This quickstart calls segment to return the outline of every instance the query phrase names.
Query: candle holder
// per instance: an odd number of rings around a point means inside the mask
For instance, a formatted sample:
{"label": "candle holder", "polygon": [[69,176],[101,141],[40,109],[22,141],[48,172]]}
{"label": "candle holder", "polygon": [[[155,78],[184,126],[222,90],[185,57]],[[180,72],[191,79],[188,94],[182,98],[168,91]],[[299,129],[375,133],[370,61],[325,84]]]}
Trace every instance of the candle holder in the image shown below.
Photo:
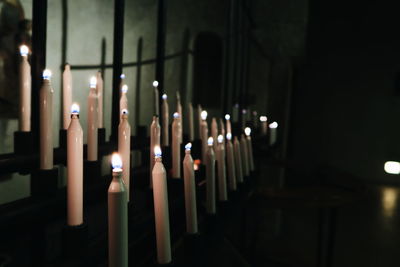
{"label": "candle holder", "polygon": [[93,184],[101,181],[100,176],[101,178],[101,161],[97,160],[98,161],[92,161],[84,160],[84,168],[83,172],[84,176],[84,184]]}
{"label": "candle holder", "polygon": [[98,145],[101,146],[99,145],[104,145],[106,142],[106,129],[104,128],[98,128]]}
{"label": "candle holder", "polygon": [[57,193],[58,189],[58,168],[54,167],[54,168],[47,170],[42,170],[40,169],[33,172],[31,176],[31,195],[33,196],[54,195]]}
{"label": "candle holder", "polygon": [[77,226],[71,226],[67,225],[63,227],[62,234],[62,238],[63,256],[68,259],[77,259],[81,261],[87,255],[88,245],[88,225],[85,223]]}
{"label": "candle holder", "polygon": [[60,129],[59,134],[59,147],[62,149],[66,150],[67,148],[67,130],[65,129]]}
{"label": "candle holder", "polygon": [[33,137],[33,133],[29,132],[15,131],[14,134],[14,153],[20,155],[24,155],[33,153],[34,146]]}

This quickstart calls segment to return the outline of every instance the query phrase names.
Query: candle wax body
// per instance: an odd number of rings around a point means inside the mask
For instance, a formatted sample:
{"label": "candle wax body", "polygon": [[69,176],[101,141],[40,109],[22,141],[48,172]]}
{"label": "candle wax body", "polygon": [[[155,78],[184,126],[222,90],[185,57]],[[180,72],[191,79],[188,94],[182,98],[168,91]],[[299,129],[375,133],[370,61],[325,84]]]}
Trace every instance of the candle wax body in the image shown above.
{"label": "candle wax body", "polygon": [[194,234],[198,232],[197,215],[196,193],[195,182],[195,177],[193,164],[193,160],[189,151],[187,151],[183,162],[184,176],[184,187],[185,199],[186,221],[186,229],[188,234]]}
{"label": "candle wax body", "polygon": [[194,124],[193,111],[193,107],[191,103],[189,103],[188,106],[188,119],[189,135],[189,140],[192,141],[194,140]]}
{"label": "candle wax body", "polygon": [[[204,163],[206,160],[206,156],[208,148],[208,143],[207,145],[208,137],[208,126],[206,121],[204,120],[201,125],[201,132],[202,150],[202,159]],[[216,141],[215,139],[214,141]]]}
{"label": "candle wax body", "polygon": [[162,144],[165,146],[169,146],[169,107],[167,99],[163,99],[162,104]]}
{"label": "candle wax body", "polygon": [[153,116],[153,121],[150,127],[150,162],[149,160],[150,166],[150,187],[152,187],[152,180],[151,176],[155,161],[154,160],[154,148],[157,144],[159,147],[160,143],[160,131],[161,131],[157,116]]}
{"label": "candle wax body", "polygon": [[158,116],[159,116],[159,92],[157,87],[154,87],[154,114]]}
{"label": "candle wax body", "polygon": [[226,177],[225,156],[225,151],[224,144],[222,143],[218,143],[217,150],[217,157],[218,171],[219,199],[221,201],[226,201],[227,199],[227,190]]}
{"label": "candle wax body", "polygon": [[131,128],[128,121],[128,117],[125,113],[121,117],[121,119],[118,130],[118,152],[120,155],[122,159],[122,166],[124,166],[122,173],[122,177],[126,188],[127,194],[127,199],[129,202],[130,194],[130,160],[131,148],[130,144],[131,136]]}
{"label": "candle wax body", "polygon": [[181,123],[179,118],[174,118],[174,120],[172,124],[172,177],[175,178],[180,178],[181,176],[181,163],[180,144],[180,138],[181,134],[180,133],[182,129],[181,127]]}
{"label": "candle wax body", "polygon": [[88,125],[87,132],[88,130],[87,139],[87,157],[88,161],[96,161],[98,158],[98,124],[97,101],[97,96],[96,89],[94,88],[90,88],[88,99],[88,107],[87,105],[88,111],[88,119],[87,121]]}
{"label": "candle wax body", "polygon": [[249,160],[249,167],[250,171],[254,171],[255,170],[254,161],[252,145],[252,140],[250,136],[248,136],[246,137],[247,143],[248,152]]}
{"label": "candle wax body", "polygon": [[[218,132],[218,126],[217,122],[215,118],[212,118],[211,127],[211,136],[212,136],[214,141],[213,144],[214,151],[217,152],[217,148],[218,144],[217,142]],[[207,137],[206,140],[207,142]]]}
{"label": "candle wax body", "polygon": [[40,169],[44,170],[44,169],[48,170],[53,168],[53,147],[52,126],[53,104],[53,89],[51,85],[49,80],[44,79],[43,84],[40,90],[40,152]]}
{"label": "candle wax body", "polygon": [[206,210],[208,214],[215,214],[216,212],[215,190],[215,155],[212,146],[208,146],[208,148],[206,156]]}
{"label": "candle wax body", "polygon": [[248,155],[247,142],[244,136],[242,134],[242,137],[240,141],[240,144],[242,156],[242,167],[244,175],[245,176],[249,176],[250,172],[249,171],[249,164]]}
{"label": "candle wax body", "polygon": [[227,174],[228,172],[229,189],[232,191],[236,191],[237,189],[236,180],[235,165],[234,156],[233,145],[231,141],[232,140],[227,140],[226,146],[227,158],[227,170],[228,168]]}
{"label": "candle wax body", "polygon": [[30,71],[31,73],[31,68],[27,56],[22,56],[22,61],[21,59],[19,74],[20,74],[19,81],[20,98],[19,111],[19,130],[25,132],[31,131],[31,76]]}
{"label": "candle wax body", "polygon": [[269,145],[271,146],[275,144],[277,139],[277,128],[270,128],[269,134],[270,132]]}
{"label": "candle wax body", "polygon": [[232,135],[231,122],[230,120],[226,120],[226,131],[227,133],[231,133]]}
{"label": "candle wax body", "polygon": [[128,101],[126,93],[122,92],[121,94],[120,101],[120,116],[121,118],[122,110],[124,109],[128,110]]}
{"label": "candle wax body", "polygon": [[238,183],[242,183],[244,179],[243,178],[244,175],[242,167],[243,166],[242,161],[240,143],[236,136],[235,135],[234,144],[234,153],[235,159],[236,175],[237,181]]}
{"label": "candle wax body", "polygon": [[198,105],[197,108],[198,125],[198,133],[199,139],[202,139],[202,121],[201,114],[202,110],[201,105]]}
{"label": "candle wax body", "polygon": [[263,135],[267,135],[267,130],[268,128],[267,121],[263,121],[262,123],[261,121],[261,134]]}
{"label": "candle wax body", "polygon": [[79,122],[78,115],[73,114],[70,124],[67,131],[67,224],[70,226],[75,226],[83,224],[83,131]]}
{"label": "candle wax body", "polygon": [[183,116],[182,111],[182,106],[179,99],[178,98],[177,105],[177,112],[179,113],[180,129],[179,143],[182,144],[183,138],[183,123],[182,114]]}
{"label": "candle wax body", "polygon": [[69,126],[71,121],[71,117],[70,110],[72,103],[72,77],[70,69],[70,66],[67,64],[65,67],[63,74],[63,129],[68,129]]}
{"label": "candle wax body", "polygon": [[96,78],[97,79],[96,90],[97,95],[98,99],[98,128],[103,128],[104,126],[103,106],[104,101],[103,100],[103,80],[101,74],[101,72],[99,71]]}

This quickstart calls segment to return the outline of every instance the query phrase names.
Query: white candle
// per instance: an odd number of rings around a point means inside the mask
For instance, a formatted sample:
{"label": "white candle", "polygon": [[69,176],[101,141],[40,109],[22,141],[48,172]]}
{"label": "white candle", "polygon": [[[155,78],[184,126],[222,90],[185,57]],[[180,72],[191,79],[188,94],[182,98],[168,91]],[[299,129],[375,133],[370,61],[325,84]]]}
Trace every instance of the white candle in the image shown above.
{"label": "white candle", "polygon": [[87,114],[88,118],[87,123],[88,123],[87,132],[88,130],[87,139],[87,157],[88,161],[96,161],[98,158],[98,124],[97,101],[96,83],[97,83],[96,77],[92,77],[90,80],[90,89],[87,102]]}
{"label": "white candle", "polygon": [[202,119],[201,115],[202,111],[202,108],[200,104],[199,103],[197,107],[198,123],[198,131],[199,139],[202,139]]}
{"label": "white candle", "polygon": [[245,129],[246,139],[248,153],[249,165],[249,169],[250,171],[254,171],[255,170],[254,161],[252,146],[251,133],[251,129],[250,127],[246,127]]}
{"label": "white candle", "polygon": [[275,144],[277,140],[277,131],[278,123],[276,122],[271,122],[273,123],[269,124],[270,131],[268,132],[270,132],[269,145],[271,146]]}
{"label": "white candle", "polygon": [[201,133],[200,135],[202,143],[202,159],[204,163],[206,159],[206,154],[208,149],[207,147],[208,129],[207,120],[206,122],[207,116],[207,111],[203,110],[201,113],[201,126],[200,124]]}
{"label": "white candle", "polygon": [[112,174],[113,177],[108,190],[108,244],[109,252],[108,250],[109,267],[128,267],[128,217],[127,192],[122,177],[122,161],[119,155],[115,153],[112,157],[112,165],[113,169]]}
{"label": "white candle", "polygon": [[188,234],[194,234],[198,232],[197,215],[196,193],[195,184],[194,164],[193,160],[191,156],[191,143],[188,143],[185,147],[185,157],[183,162],[184,176],[184,189],[185,199],[186,221],[186,229]]}
{"label": "white candle", "polygon": [[79,120],[79,106],[76,104],[72,104],[71,109],[71,121],[67,131],[67,225],[72,226],[82,225],[83,221],[83,132]]}
{"label": "white candle", "polygon": [[128,110],[124,109],[121,113],[121,118],[120,123],[118,129],[118,152],[122,158],[122,163],[124,167],[123,169],[122,176],[126,188],[127,194],[127,201],[129,201],[130,195],[130,168],[131,168],[130,164],[131,144],[130,146],[131,134],[131,128],[128,119]]}
{"label": "white candle", "polygon": [[155,115],[159,116],[159,96],[158,85],[159,85],[158,81],[153,81],[153,84],[152,84],[154,88],[154,109]]}
{"label": "white candle", "polygon": [[126,83],[125,82],[126,75],[122,73],[120,76],[120,80],[119,89],[120,94],[122,93],[121,88],[122,90],[122,86]]}
{"label": "white candle", "polygon": [[219,135],[217,141],[218,139],[217,153],[216,151],[217,157],[218,171],[219,199],[221,201],[227,201],[227,192],[226,177],[225,156],[224,139],[222,135]]}
{"label": "white candle", "polygon": [[166,176],[166,171],[163,165],[161,155],[161,150],[159,146],[154,147],[155,162],[154,167],[152,172],[153,188],[154,207],[155,219],[156,233],[157,253],[157,262],[160,264],[165,264],[170,263],[172,259],[171,254],[170,234],[169,217],[169,213],[168,196]]}
{"label": "white candle", "polygon": [[[218,133],[218,127],[217,122],[215,117],[213,117],[211,123],[211,135],[213,138],[213,140],[217,141]],[[217,150],[218,143],[217,142],[213,142],[213,146],[215,153]]]}
{"label": "white candle", "polygon": [[228,172],[229,189],[232,191],[236,191],[237,189],[236,181],[235,164],[234,156],[233,145],[231,141],[232,135],[229,131],[226,135],[226,143],[227,163],[227,170],[228,168],[227,174]]}
{"label": "white candle", "polygon": [[19,130],[25,132],[31,131],[31,68],[28,59],[29,49],[26,45],[22,45],[20,48],[21,61],[19,67],[19,90],[20,94],[19,113]]}
{"label": "white candle", "polygon": [[103,98],[103,80],[101,75],[101,71],[98,71],[97,74],[96,78],[97,80],[96,90],[98,99],[98,128],[104,128],[104,122],[103,107],[104,103]]}
{"label": "white candle", "polygon": [[265,116],[260,116],[260,119],[259,119],[261,123],[261,134],[263,135],[267,135],[267,127],[268,129],[267,121],[267,117]]}
{"label": "white candle", "polygon": [[40,169],[44,170],[53,169],[53,145],[52,126],[53,104],[53,94],[54,92],[50,82],[51,76],[51,72],[48,70],[44,70],[43,75],[43,82],[42,86],[40,90],[40,135]]}
{"label": "white candle", "polygon": [[127,97],[128,87],[125,83],[121,88],[120,101],[120,120],[122,116],[122,110],[128,110],[128,101]]}
{"label": "white candle", "polygon": [[248,151],[247,143],[246,139],[242,133],[241,137],[240,144],[242,156],[242,167],[244,175],[245,176],[249,176],[250,174],[249,168]]}
{"label": "white candle", "polygon": [[230,115],[228,114],[225,115],[226,125],[226,133],[231,133],[232,135],[231,123],[230,119]]}
{"label": "white candle", "polygon": [[219,132],[223,137],[224,140],[225,138],[224,139],[225,134],[225,125],[222,118],[220,118],[219,121]]}
{"label": "white candle", "polygon": [[216,212],[215,190],[215,156],[213,148],[213,138],[209,136],[208,141],[208,148],[206,156],[206,212],[209,214],[215,214]]}
{"label": "white candle", "polygon": [[188,106],[188,119],[189,135],[189,140],[192,141],[194,140],[194,123],[193,112],[193,108],[192,103],[189,103]]}
{"label": "white candle", "polygon": [[[154,150],[155,146],[160,146],[160,131],[161,131],[157,116],[153,116],[153,120],[150,127],[150,128],[150,177],[152,172],[154,165],[155,161],[154,160],[155,156],[154,155]],[[150,179],[150,187],[152,187],[152,181],[151,176]]]}
{"label": "white candle", "polygon": [[180,133],[181,133],[180,136],[180,144],[182,144],[183,140],[183,116],[182,107],[180,99],[180,95],[178,91],[176,92],[177,102],[177,111],[179,115],[180,125],[181,128]]}
{"label": "white candle", "polygon": [[72,102],[72,77],[71,73],[70,66],[69,64],[66,64],[64,69],[63,76],[63,129],[68,129],[69,126],[71,121],[71,117],[70,110]]}
{"label": "white candle", "polygon": [[162,97],[162,140],[162,144],[165,146],[169,146],[169,107],[166,94],[163,94]]}
{"label": "white candle", "polygon": [[234,140],[234,150],[236,173],[237,182],[239,183],[243,183],[243,177],[244,175],[242,165],[243,165],[242,162],[240,143],[237,137],[235,135]]}
{"label": "white candle", "polygon": [[174,119],[172,125],[172,177],[175,178],[180,178],[181,176],[181,164],[180,145],[180,138],[181,134],[180,133],[182,129],[181,127],[181,123],[178,111],[173,114]]}

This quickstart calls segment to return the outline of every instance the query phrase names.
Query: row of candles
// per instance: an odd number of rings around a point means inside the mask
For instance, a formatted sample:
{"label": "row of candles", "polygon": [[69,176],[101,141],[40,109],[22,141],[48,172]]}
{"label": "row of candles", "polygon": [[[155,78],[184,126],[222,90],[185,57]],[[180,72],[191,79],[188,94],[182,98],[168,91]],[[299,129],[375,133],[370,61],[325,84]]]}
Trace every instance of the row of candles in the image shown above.
{"label": "row of candles", "polygon": [[[225,115],[225,122],[221,119],[217,122],[216,117],[211,120],[211,134],[209,134],[206,111],[199,104],[198,109],[199,136],[202,144],[201,148],[202,161],[206,166],[206,209],[209,214],[216,214],[216,193],[215,164],[218,168],[218,201],[228,201],[228,190],[237,191],[237,183],[242,183],[254,168],[254,163],[251,140],[251,128],[245,128],[240,140],[236,135],[232,140],[232,129],[229,114]],[[127,204],[129,202],[130,174],[131,129],[128,121],[128,110],[127,85],[121,83],[120,106],[120,122],[118,132],[118,154],[112,155],[113,178],[108,191],[109,229],[109,256],[110,266],[127,266],[128,245]],[[79,121],[79,105],[72,102],[72,78],[69,65],[66,65],[63,75],[63,128],[67,130],[67,225],[76,226],[83,224],[83,131]],[[162,130],[159,124],[159,116],[154,116],[150,128],[150,185],[153,191],[157,241],[157,259],[160,264],[169,263],[171,259],[169,228],[168,197],[166,174],[161,158],[161,131],[162,133],[162,146],[169,146],[169,108],[166,94],[162,98]],[[191,142],[185,146],[185,156],[182,164],[180,148],[183,140],[182,127],[182,106],[177,93],[177,110],[173,115],[171,134],[172,178],[181,179],[181,169],[183,164],[187,232],[191,234],[197,233],[197,210],[193,159],[191,155]],[[52,123],[53,89],[51,85],[51,72],[47,69],[43,73],[43,82],[40,92],[40,169],[45,170],[53,168]],[[88,139],[87,161],[98,161],[97,135],[98,129],[103,127],[103,83],[99,72],[96,77],[90,79],[87,104],[88,112],[87,124]],[[21,96],[20,107],[20,131],[30,131],[30,68],[27,58],[29,52],[26,46],[21,46],[20,83]],[[194,140],[194,125],[193,106],[189,102],[188,109],[189,140]],[[158,107],[158,82],[153,82],[155,114],[159,114]],[[275,144],[277,123],[270,123],[270,144]],[[267,117],[260,116],[261,135],[267,134]]]}

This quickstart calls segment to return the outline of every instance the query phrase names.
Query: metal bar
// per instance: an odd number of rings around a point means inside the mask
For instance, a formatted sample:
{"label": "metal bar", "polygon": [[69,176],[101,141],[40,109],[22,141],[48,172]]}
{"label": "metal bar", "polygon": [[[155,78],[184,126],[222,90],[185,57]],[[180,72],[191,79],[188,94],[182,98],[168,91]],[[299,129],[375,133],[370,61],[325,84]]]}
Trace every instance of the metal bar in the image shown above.
{"label": "metal bar", "polygon": [[[164,92],[164,69],[165,47],[165,40],[166,18],[166,0],[158,0],[157,26],[157,36],[156,59],[156,67],[155,78],[159,83],[158,89],[159,91],[159,97],[161,97]],[[159,101],[160,105],[163,101]],[[161,106],[160,108],[159,110],[161,110]]]}

